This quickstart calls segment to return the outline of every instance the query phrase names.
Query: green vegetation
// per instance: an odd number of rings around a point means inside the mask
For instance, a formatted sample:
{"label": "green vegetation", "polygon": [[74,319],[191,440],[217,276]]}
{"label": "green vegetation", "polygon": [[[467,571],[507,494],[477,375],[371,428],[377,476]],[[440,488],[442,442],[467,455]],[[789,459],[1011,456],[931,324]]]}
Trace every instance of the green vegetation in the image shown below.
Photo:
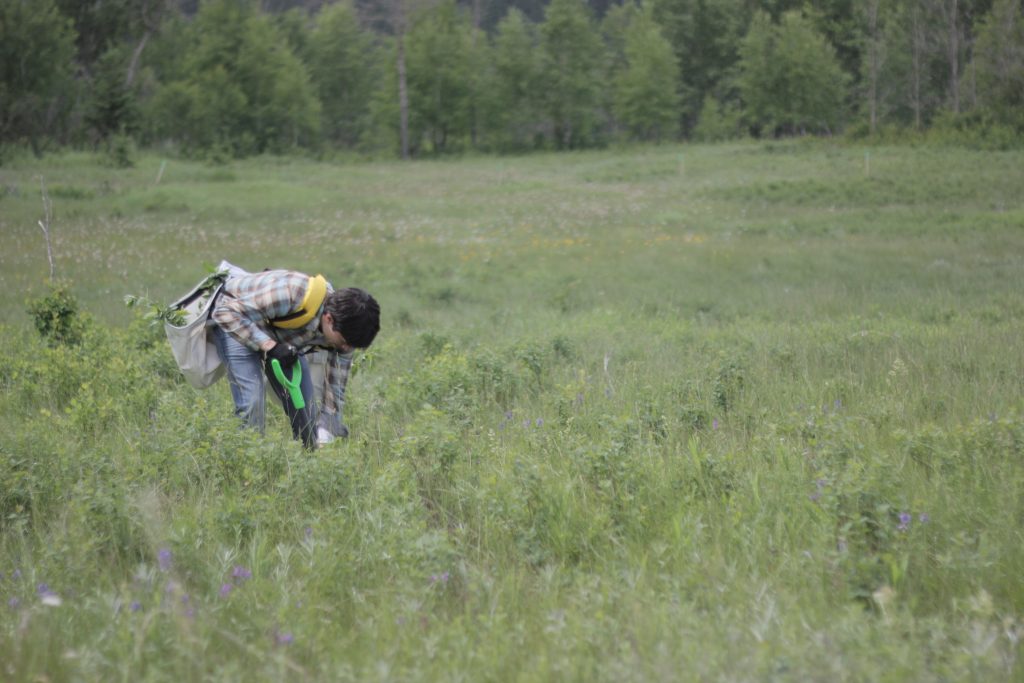
{"label": "green vegetation", "polygon": [[0,161],[29,145],[37,156],[53,148],[105,149],[116,166],[134,163],[133,145],[192,158],[223,160],[267,153],[419,157],[468,152],[498,153],[602,148],[624,141],[664,142],[809,135],[895,140],[922,137],[985,150],[1019,148],[1024,137],[1024,21],[1019,0],[770,0],[527,0],[347,0],[329,3],[304,0],[103,0],[0,0]]}
{"label": "green vegetation", "polygon": [[[525,157],[335,165],[268,156],[214,166],[142,156],[131,169],[99,164],[84,154],[19,159],[0,169],[0,283],[3,293],[0,380],[0,668],[3,680],[416,680],[700,680],[993,681],[1021,679],[1024,482],[1024,207],[1022,154],[790,141],[531,155]],[[286,265],[366,288],[381,300],[385,323],[377,344],[356,362],[345,418],[353,436],[309,455],[274,415],[263,438],[236,428],[226,384],[196,393],[179,376],[160,332],[120,303],[126,293],[165,303],[186,290],[222,257],[249,269]],[[54,208],[50,228],[58,286],[47,287],[38,176],[44,176]]]}

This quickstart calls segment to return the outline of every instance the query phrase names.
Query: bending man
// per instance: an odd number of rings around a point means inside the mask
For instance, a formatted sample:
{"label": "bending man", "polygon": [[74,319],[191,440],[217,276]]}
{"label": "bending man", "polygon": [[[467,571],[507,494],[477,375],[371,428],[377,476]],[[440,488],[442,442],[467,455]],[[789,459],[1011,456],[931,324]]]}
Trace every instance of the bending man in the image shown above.
{"label": "bending man", "polygon": [[[348,288],[337,291],[319,275],[314,277],[288,270],[268,270],[227,279],[211,315],[215,324],[212,333],[219,353],[226,366],[236,413],[249,426],[263,432],[265,420],[264,376],[283,404],[295,437],[311,450],[337,436],[348,436],[341,417],[353,349],[369,347],[379,330],[380,309],[376,300],[362,289]],[[316,349],[327,351],[322,404],[317,406],[306,354]],[[296,365],[301,367],[301,391],[305,405],[299,409],[271,370],[274,359],[278,361],[286,378],[293,378]]]}

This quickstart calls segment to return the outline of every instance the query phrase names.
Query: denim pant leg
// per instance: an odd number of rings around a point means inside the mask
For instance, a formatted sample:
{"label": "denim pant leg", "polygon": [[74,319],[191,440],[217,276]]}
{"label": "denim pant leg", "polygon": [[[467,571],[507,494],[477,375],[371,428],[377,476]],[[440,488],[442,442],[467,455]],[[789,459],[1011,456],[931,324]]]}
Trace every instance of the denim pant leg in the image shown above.
{"label": "denim pant leg", "polygon": [[235,405],[235,414],[243,420],[246,426],[254,428],[263,434],[265,422],[265,410],[264,373],[262,361],[259,353],[253,351],[230,336],[221,328],[215,325],[211,331],[218,351],[227,368],[227,375],[233,400]]}
{"label": "denim pant leg", "polygon": [[301,440],[306,449],[314,450],[316,446],[317,409],[309,365],[305,356],[300,356],[299,361],[302,375],[299,387],[303,397],[305,405],[301,410],[296,409],[290,395],[271,373],[267,373],[267,379],[271,388],[281,401],[292,429],[293,438]]}

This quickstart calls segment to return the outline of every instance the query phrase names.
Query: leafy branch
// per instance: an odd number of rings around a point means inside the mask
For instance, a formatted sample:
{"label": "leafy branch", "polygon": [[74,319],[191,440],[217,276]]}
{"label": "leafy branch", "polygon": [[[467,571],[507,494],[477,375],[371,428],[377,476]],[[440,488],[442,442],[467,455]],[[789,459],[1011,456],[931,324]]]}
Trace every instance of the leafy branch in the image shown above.
{"label": "leafy branch", "polygon": [[[145,296],[138,296],[129,294],[124,297],[124,304],[130,309],[146,309],[141,317],[149,322],[150,326],[158,326],[164,323],[168,323],[174,326],[184,326],[188,321],[187,312],[173,304],[169,306],[161,306]],[[227,270],[212,269],[210,273],[198,286],[197,290],[210,293],[226,280],[229,274]]]}
{"label": "leafy branch", "polygon": [[145,320],[152,326],[156,327],[166,323],[176,326],[182,326],[187,322],[185,311],[169,306],[162,306],[143,296],[129,295],[124,296],[124,304],[130,309],[145,309],[141,316]]}

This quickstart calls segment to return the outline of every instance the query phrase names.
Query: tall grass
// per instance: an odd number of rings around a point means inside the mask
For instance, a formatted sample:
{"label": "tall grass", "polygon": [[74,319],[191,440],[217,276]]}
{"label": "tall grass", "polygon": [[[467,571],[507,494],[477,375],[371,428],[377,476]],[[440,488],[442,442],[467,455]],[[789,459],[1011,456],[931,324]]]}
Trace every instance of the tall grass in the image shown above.
{"label": "tall grass", "polygon": [[[0,376],[0,669],[9,680],[840,680],[1020,680],[1023,545],[1024,211],[1020,154],[786,143],[663,148],[521,158],[336,166],[292,159],[260,159],[217,168],[171,160],[157,185],[158,157],[119,172],[78,155],[0,168],[4,355]],[[160,336],[119,304],[126,292],[170,301],[222,257],[246,267],[290,266],[370,289],[384,305],[384,328],[374,348],[358,360],[345,413],[353,437],[309,455],[288,439],[282,417],[272,415],[265,438],[237,429],[224,384],[200,394],[181,382]],[[46,343],[33,329],[23,301],[42,296],[47,255],[36,221],[40,174],[51,189],[57,275],[70,280],[84,312],[79,345]]]}

